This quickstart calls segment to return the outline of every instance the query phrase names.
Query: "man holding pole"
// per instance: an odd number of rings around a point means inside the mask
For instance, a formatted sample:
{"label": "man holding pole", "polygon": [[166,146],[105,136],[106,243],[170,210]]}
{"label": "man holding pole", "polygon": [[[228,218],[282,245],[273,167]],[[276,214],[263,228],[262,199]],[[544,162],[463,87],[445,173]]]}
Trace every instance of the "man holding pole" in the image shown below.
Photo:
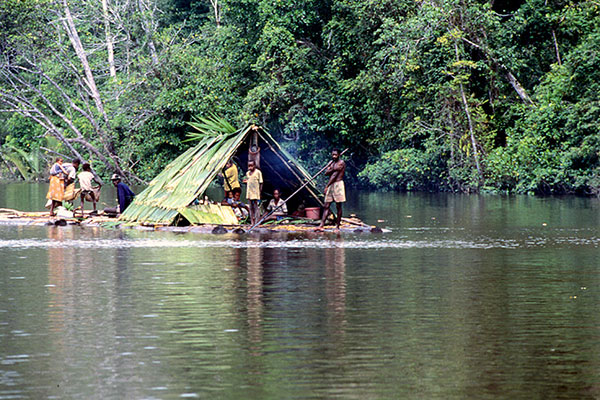
{"label": "man holding pole", "polygon": [[346,201],[344,181],[343,181],[346,165],[344,161],[339,158],[340,154],[339,150],[335,149],[332,152],[332,160],[324,173],[330,177],[325,189],[325,202],[323,214],[320,225],[315,231],[322,231],[326,220],[330,212],[331,203],[335,201],[337,210],[336,227],[339,230],[342,218],[342,203]]}
{"label": "man holding pole", "polygon": [[[285,200],[281,202],[278,202],[278,205],[270,211],[265,214],[258,222],[252,224],[252,225],[247,232],[251,231],[275,212],[284,206],[287,202],[308,185],[318,176],[326,170],[331,168],[336,160],[339,160],[339,157],[343,155],[348,149],[346,149],[340,153],[336,149],[337,154],[335,159],[331,161],[317,173],[304,183],[293,193]],[[342,191],[344,190],[343,183],[343,179],[345,168],[345,163],[341,160],[341,165],[342,169],[340,174],[338,170],[338,177],[342,182]],[[336,202],[338,202],[338,208],[340,216],[340,222],[341,220],[341,202],[345,200],[345,192],[342,200],[338,195]],[[316,231],[323,231],[322,227],[318,227]],[[327,186],[325,191],[327,195]],[[332,182],[331,177],[329,182]],[[329,206],[331,202],[329,202],[328,205]]]}

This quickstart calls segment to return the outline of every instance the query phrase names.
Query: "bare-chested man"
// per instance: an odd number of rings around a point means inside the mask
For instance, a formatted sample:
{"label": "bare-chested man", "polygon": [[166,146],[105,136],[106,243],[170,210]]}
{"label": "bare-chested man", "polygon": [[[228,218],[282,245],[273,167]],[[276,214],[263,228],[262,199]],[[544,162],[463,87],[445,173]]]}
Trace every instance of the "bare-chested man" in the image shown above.
{"label": "bare-chested man", "polygon": [[325,188],[325,202],[323,215],[317,231],[322,231],[326,220],[330,212],[331,203],[335,201],[337,210],[336,229],[340,228],[342,216],[342,203],[346,201],[344,181],[343,181],[346,165],[344,161],[339,159],[340,154],[339,150],[335,149],[332,152],[332,161],[324,174],[331,176]]}

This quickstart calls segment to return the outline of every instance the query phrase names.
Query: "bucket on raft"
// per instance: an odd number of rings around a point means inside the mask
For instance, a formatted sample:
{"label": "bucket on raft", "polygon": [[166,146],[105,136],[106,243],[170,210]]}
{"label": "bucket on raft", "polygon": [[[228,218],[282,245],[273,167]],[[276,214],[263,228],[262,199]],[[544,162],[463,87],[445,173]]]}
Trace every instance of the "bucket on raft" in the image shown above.
{"label": "bucket on raft", "polygon": [[320,219],[320,208],[318,207],[311,207],[305,209],[307,218],[316,220]]}

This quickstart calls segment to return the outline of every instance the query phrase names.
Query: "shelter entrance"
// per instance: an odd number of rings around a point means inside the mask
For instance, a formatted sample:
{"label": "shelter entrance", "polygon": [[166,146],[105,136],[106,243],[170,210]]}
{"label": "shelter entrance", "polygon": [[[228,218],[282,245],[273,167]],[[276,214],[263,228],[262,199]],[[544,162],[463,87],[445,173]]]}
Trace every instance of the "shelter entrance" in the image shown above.
{"label": "shelter entrance", "polygon": [[[257,164],[262,173],[264,182],[262,194],[265,201],[272,198],[274,189],[279,189],[284,200],[309,179],[302,171],[298,169],[293,159],[285,154],[278,144],[266,137],[262,131],[257,131],[255,135],[249,134],[241,144],[231,160],[238,166],[240,178],[244,176],[247,171],[248,160],[258,158]],[[307,186],[289,201],[287,205],[290,211],[296,210],[303,202],[306,207],[316,207],[324,206],[315,187]],[[245,198],[245,187],[242,194]]]}

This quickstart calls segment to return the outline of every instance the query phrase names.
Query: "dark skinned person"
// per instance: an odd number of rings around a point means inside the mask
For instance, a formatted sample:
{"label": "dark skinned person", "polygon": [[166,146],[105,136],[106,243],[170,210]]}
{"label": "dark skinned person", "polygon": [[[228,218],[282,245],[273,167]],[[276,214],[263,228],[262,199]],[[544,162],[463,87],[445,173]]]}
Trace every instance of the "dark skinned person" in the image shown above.
{"label": "dark skinned person", "polygon": [[263,179],[261,171],[256,166],[255,161],[251,160],[248,163],[248,171],[243,181],[243,182],[247,184],[247,190],[246,194],[249,204],[250,216],[252,225],[256,224],[260,216],[259,207],[263,183]]}
{"label": "dark skinned person", "polygon": [[116,187],[117,191],[117,197],[119,208],[119,213],[123,213],[125,210],[133,201],[135,194],[125,183],[121,182],[121,177],[117,174],[113,174],[111,178],[112,183]]}
{"label": "dark skinned person", "polygon": [[339,230],[342,217],[342,204],[346,201],[344,180],[343,182],[346,167],[346,163],[339,158],[340,154],[339,150],[335,149],[331,152],[332,160],[328,168],[326,169],[325,174],[330,177],[324,191],[325,195],[325,202],[323,215],[319,227],[315,230],[322,233],[324,225],[330,213],[331,202],[335,202],[337,210],[336,226],[336,230]]}

